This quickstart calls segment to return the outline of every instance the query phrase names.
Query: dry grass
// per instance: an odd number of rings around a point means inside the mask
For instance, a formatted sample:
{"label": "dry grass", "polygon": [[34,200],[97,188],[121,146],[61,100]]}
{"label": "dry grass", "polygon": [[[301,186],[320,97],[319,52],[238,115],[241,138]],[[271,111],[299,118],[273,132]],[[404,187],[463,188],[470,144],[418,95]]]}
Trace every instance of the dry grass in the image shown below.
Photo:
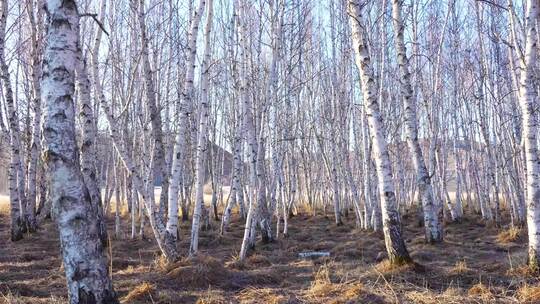
{"label": "dry grass", "polygon": [[155,293],[156,289],[155,285],[151,284],[147,282],[143,282],[130,291],[126,296],[121,299],[121,303],[132,303],[135,301],[141,300],[147,298],[152,301],[155,296],[156,295],[152,296],[153,293]]}
{"label": "dry grass", "polygon": [[500,243],[505,244],[518,241],[523,235],[523,230],[517,227],[510,227],[510,228],[501,232],[497,235],[497,241]]}
{"label": "dry grass", "polygon": [[507,275],[516,277],[525,278],[535,278],[538,274],[538,272],[531,270],[531,268],[526,265],[520,265],[520,266],[509,269],[506,273]]}
{"label": "dry grass", "polygon": [[18,295],[15,295],[10,292],[4,294],[0,294],[0,304],[30,304],[28,303],[35,304],[67,304],[66,300],[56,296],[52,296],[47,298],[32,298],[30,299],[24,298]]}
{"label": "dry grass", "polygon": [[470,271],[470,268],[468,268],[467,263],[465,260],[461,260],[456,262],[454,267],[451,269],[451,273],[456,274],[461,274],[466,273]]}
{"label": "dry grass", "polygon": [[[218,223],[214,224],[213,230],[201,233],[199,256],[170,264],[159,258],[159,250],[151,237],[151,230],[147,227],[147,240],[120,239],[112,241],[113,277],[116,290],[124,303],[192,303],[206,304],[237,303],[457,303],[539,303],[534,296],[538,280],[527,273],[517,272],[525,262],[527,250],[525,242],[510,243],[512,263],[509,263],[509,252],[499,245],[497,235],[501,230],[485,227],[478,217],[467,217],[462,223],[447,226],[444,243],[433,245],[423,242],[423,227],[417,227],[411,219],[404,221],[404,232],[411,257],[426,268],[410,265],[394,266],[385,261],[379,263],[378,253],[385,251],[382,234],[354,230],[354,215],[344,219],[345,225],[336,228],[330,211],[328,217],[312,217],[302,212],[290,219],[289,236],[268,244],[258,243],[243,262],[238,262],[237,255],[244,231],[243,223],[235,213],[228,233],[222,237],[217,236]],[[47,222],[37,234],[28,235],[19,243],[4,242],[0,248],[0,303],[66,303],[66,294],[64,274],[60,267],[61,263],[56,226],[51,222]],[[190,222],[181,222],[178,249],[185,255],[189,244]],[[331,256],[323,259],[298,259],[298,252],[328,250]],[[9,237],[9,217],[0,213],[0,239]],[[123,229],[129,232],[129,221],[122,220]],[[108,217],[109,230],[114,228],[114,219]],[[2,294],[10,296],[9,302],[2,299]],[[125,298],[139,296],[126,302]],[[480,277],[485,284],[477,284]],[[151,285],[143,288],[142,283]]]}
{"label": "dry grass", "polygon": [[234,255],[236,256],[233,256],[231,260],[230,260],[225,263],[225,267],[229,269],[239,270],[243,270],[247,268],[247,266],[248,266],[246,262],[241,260],[240,259],[238,255]]}
{"label": "dry grass", "polygon": [[344,284],[344,291],[343,295],[337,300],[343,301],[347,301],[360,297],[361,293],[363,292],[364,286],[362,283],[356,282],[349,282],[351,283]]}
{"label": "dry grass", "polygon": [[253,254],[246,259],[246,264],[254,268],[267,267],[271,266],[272,264],[269,258],[260,254]]}
{"label": "dry grass", "polygon": [[524,285],[518,289],[517,293],[517,297],[521,303],[540,303],[540,286],[536,285],[533,286],[526,284]]}
{"label": "dry grass", "polygon": [[464,300],[459,289],[451,287],[449,287],[441,294],[437,294],[430,290],[415,290],[407,292],[405,296],[411,303],[420,304],[439,304],[443,303],[448,304],[462,304]]}
{"label": "dry grass", "polygon": [[326,303],[347,303],[354,299],[358,299],[361,295],[364,289],[364,285],[361,283],[356,281],[340,282],[333,282],[331,278],[331,268],[335,266],[332,262],[321,266],[316,273],[309,289],[306,294],[307,299],[314,302],[323,301]]}
{"label": "dry grass", "polygon": [[9,198],[8,196],[0,195],[0,214],[9,214]]}
{"label": "dry grass", "polygon": [[193,288],[202,288],[206,289],[210,286],[219,286],[227,283],[231,276],[229,271],[224,266],[223,262],[211,256],[200,254],[194,257],[187,258],[168,266],[168,270],[166,274],[167,279],[173,280],[179,284],[183,285],[187,285]]}
{"label": "dry grass", "polygon": [[330,275],[330,267],[327,263],[319,268],[315,275],[308,293],[308,296],[312,298],[324,298],[335,295],[335,293],[339,292],[340,288],[339,284],[335,284],[331,282]]}
{"label": "dry grass", "polygon": [[484,300],[488,300],[494,297],[489,287],[484,284],[480,282],[474,285],[468,290],[468,294],[469,296],[478,297]]}
{"label": "dry grass", "polygon": [[202,296],[198,298],[196,304],[225,304],[229,303],[229,302],[221,291],[213,289],[208,289]]}
{"label": "dry grass", "polygon": [[405,297],[413,303],[422,304],[436,304],[440,303],[439,299],[431,292],[427,290],[421,291],[413,290],[413,291],[406,292]]}
{"label": "dry grass", "polygon": [[268,304],[277,304],[286,302],[287,298],[283,295],[278,293],[275,289],[267,288],[258,288],[250,287],[241,291],[236,298],[243,304],[267,303]]}
{"label": "dry grass", "polygon": [[386,259],[375,265],[375,270],[382,274],[386,275],[390,274],[401,273],[409,271],[415,270],[415,268],[420,266],[413,263],[395,264],[391,263],[390,260]]}

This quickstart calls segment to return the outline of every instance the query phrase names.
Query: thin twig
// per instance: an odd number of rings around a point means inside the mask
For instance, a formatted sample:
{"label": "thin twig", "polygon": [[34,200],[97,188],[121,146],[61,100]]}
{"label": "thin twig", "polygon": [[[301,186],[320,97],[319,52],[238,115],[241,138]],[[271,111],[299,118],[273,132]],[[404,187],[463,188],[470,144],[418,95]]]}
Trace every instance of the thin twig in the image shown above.
{"label": "thin twig", "polygon": [[508,11],[508,8],[505,7],[494,2],[487,0],[475,0],[479,2],[483,2],[496,7],[504,10]]}
{"label": "thin twig", "polygon": [[98,25],[103,32],[108,36],[110,36],[109,34],[103,25],[97,18],[97,14],[89,13],[82,13],[84,14],[80,14],[79,17],[91,17]]}

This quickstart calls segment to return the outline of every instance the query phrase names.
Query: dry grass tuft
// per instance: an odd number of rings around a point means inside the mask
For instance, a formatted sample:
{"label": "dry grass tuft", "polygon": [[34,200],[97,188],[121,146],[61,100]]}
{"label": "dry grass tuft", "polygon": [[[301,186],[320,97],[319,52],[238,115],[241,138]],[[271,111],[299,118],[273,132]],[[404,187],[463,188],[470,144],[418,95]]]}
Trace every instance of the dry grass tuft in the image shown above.
{"label": "dry grass tuft", "polygon": [[148,297],[153,303],[153,299],[152,292],[153,294],[156,290],[156,289],[154,285],[147,282],[143,282],[135,287],[135,288],[128,293],[125,297],[121,299],[121,303],[132,303],[137,300],[141,300]]}
{"label": "dry grass tuft", "polygon": [[354,281],[339,283],[332,282],[330,274],[330,266],[327,263],[319,268],[315,276],[310,288],[307,292],[307,298],[312,301],[318,301],[325,300],[329,303],[346,303],[352,300],[357,299],[360,297],[364,289],[361,283]]}
{"label": "dry grass tuft", "polygon": [[5,304],[29,304],[27,303],[36,304],[66,304],[67,300],[60,297],[55,296],[51,296],[47,298],[29,297],[24,297],[17,294],[14,294],[10,291],[4,294],[0,292],[0,303]]}
{"label": "dry grass tuft", "polygon": [[534,278],[538,276],[538,272],[533,270],[527,265],[520,265],[520,266],[512,268],[506,271],[506,274],[511,276],[529,278]]}
{"label": "dry grass tuft", "polygon": [[170,271],[172,266],[163,255],[159,255],[155,257],[153,263],[153,267],[158,270],[163,272],[167,272]]}
{"label": "dry grass tuft", "polygon": [[526,284],[524,285],[518,289],[516,294],[518,299],[521,303],[540,303],[540,286],[536,285],[537,286],[533,286]]}
{"label": "dry grass tuft", "polygon": [[240,260],[238,255],[234,256],[233,257],[233,258],[225,263],[225,267],[230,269],[239,270],[245,270],[247,267],[246,262]]}
{"label": "dry grass tuft", "polygon": [[452,298],[461,296],[461,290],[457,288],[453,287],[448,287],[444,292],[442,295],[446,298]]}
{"label": "dry grass tuft", "polygon": [[508,229],[500,232],[497,236],[497,240],[499,243],[506,244],[508,243],[517,241],[521,239],[523,235],[523,230],[519,228],[515,227],[511,227]]}
{"label": "dry grass tuft", "polygon": [[213,257],[206,255],[200,254],[195,257],[187,258],[168,266],[167,278],[175,280],[178,283],[185,286],[189,285],[190,287],[197,288],[207,288],[210,286],[216,286],[227,283],[230,276],[229,272],[223,265],[221,261]]}
{"label": "dry grass tuft", "polygon": [[469,269],[468,266],[465,260],[461,260],[456,262],[454,267],[451,269],[451,273],[456,274],[461,274],[466,273],[470,271],[470,267]]}
{"label": "dry grass tuft", "polygon": [[452,287],[448,287],[443,293],[439,294],[434,293],[432,290],[416,290],[410,291],[405,293],[405,297],[413,303],[424,304],[429,304],[452,303],[463,303],[463,298],[459,289]]}
{"label": "dry grass tuft", "polygon": [[326,264],[321,266],[315,275],[314,279],[309,290],[309,296],[316,298],[327,297],[333,295],[337,291],[339,291],[339,287],[338,284],[332,284],[330,277],[330,267]]}
{"label": "dry grass tuft", "polygon": [[347,301],[353,299],[358,298],[361,294],[363,291],[364,286],[360,283],[356,282],[355,283],[351,283],[345,284],[345,287],[344,292],[342,298],[346,299]]}
{"label": "dry grass tuft", "polygon": [[484,284],[480,282],[472,286],[468,291],[468,295],[470,296],[474,296],[479,297],[483,299],[489,299],[493,297],[493,295],[489,287]]}
{"label": "dry grass tuft", "polygon": [[267,257],[259,254],[255,254],[250,256],[246,259],[247,264],[251,266],[260,267],[267,267],[272,265],[271,261]]}
{"label": "dry grass tuft", "polygon": [[145,272],[147,269],[148,268],[142,265],[136,266],[134,267],[133,265],[129,265],[124,269],[119,270],[115,273],[118,274],[125,274],[123,275],[130,274],[136,274]]}
{"label": "dry grass tuft", "polygon": [[198,297],[196,304],[224,304],[229,303],[221,291],[217,290],[208,289],[199,299]]}
{"label": "dry grass tuft", "polygon": [[430,292],[426,290],[427,291],[418,291],[414,290],[406,293],[405,292],[405,297],[413,303],[424,304],[432,304],[439,303],[439,302],[434,295]]}
{"label": "dry grass tuft", "polygon": [[278,293],[273,289],[269,288],[256,288],[250,287],[241,291],[237,297],[240,303],[250,304],[254,303],[258,303],[277,304],[286,302],[287,298],[283,295]]}
{"label": "dry grass tuft", "polygon": [[382,274],[388,274],[401,273],[409,271],[418,269],[419,270],[421,270],[421,266],[413,263],[395,264],[390,262],[390,260],[386,259],[381,262],[375,265],[375,269]]}

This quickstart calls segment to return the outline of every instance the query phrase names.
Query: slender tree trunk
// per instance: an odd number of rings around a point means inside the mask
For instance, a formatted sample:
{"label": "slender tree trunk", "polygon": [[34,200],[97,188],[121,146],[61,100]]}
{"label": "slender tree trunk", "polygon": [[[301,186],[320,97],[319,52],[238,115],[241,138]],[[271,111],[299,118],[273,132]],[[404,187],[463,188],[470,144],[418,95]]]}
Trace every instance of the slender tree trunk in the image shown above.
{"label": "slender tree trunk", "polygon": [[403,239],[400,224],[400,218],[398,213],[394,188],[392,177],[390,160],[386,142],[383,132],[384,127],[382,117],[379,111],[379,106],[376,95],[377,89],[371,65],[369,52],[364,33],[365,28],[362,23],[363,16],[362,16],[360,0],[348,0],[349,15],[352,31],[352,37],[357,67],[360,73],[364,102],[368,119],[368,123],[374,146],[375,158],[379,187],[383,225],[383,230],[385,237],[385,242],[389,259],[394,264],[408,263],[412,262]]}
{"label": "slender tree trunk", "polygon": [[201,86],[201,99],[199,119],[198,140],[196,158],[196,177],[195,184],[196,188],[195,205],[192,221],[192,225],[190,249],[190,255],[195,255],[198,251],[199,225],[202,209],[206,209],[204,201],[205,165],[204,167],[208,146],[207,132],[208,126],[209,107],[208,94],[209,72],[209,68],[211,56],[211,50],[210,45],[213,17],[213,0],[207,0],[208,8],[205,29],[205,38],[203,60],[201,68],[202,75]]}
{"label": "slender tree trunk", "polygon": [[239,33],[240,57],[242,61],[240,71],[240,98],[242,105],[242,111],[244,120],[243,125],[246,136],[248,148],[250,177],[249,192],[248,196],[249,204],[246,220],[243,239],[239,256],[240,260],[244,260],[247,255],[247,251],[252,248],[255,234],[254,227],[257,220],[257,191],[262,186],[258,184],[257,173],[257,154],[258,150],[257,139],[254,122],[254,115],[252,111],[252,107],[248,93],[248,88],[247,69],[246,65],[249,58],[247,53],[248,49],[247,30],[243,19],[245,16],[246,5],[243,1],[240,6],[239,0],[234,0],[234,9],[239,10],[242,14],[237,14],[239,29]]}
{"label": "slender tree trunk", "polygon": [[424,160],[421,147],[418,138],[418,133],[416,109],[416,97],[413,91],[410,77],[409,66],[404,39],[404,32],[405,26],[402,19],[402,0],[392,0],[392,13],[395,36],[395,44],[400,73],[401,93],[405,108],[405,129],[407,137],[407,142],[413,159],[413,163],[416,171],[418,189],[420,193],[424,217],[425,235],[426,241],[430,243],[441,242],[443,238],[442,227],[438,220],[431,182]]}
{"label": "slender tree trunk", "polygon": [[75,133],[74,79],[78,58],[77,54],[79,47],[79,16],[76,2],[71,0],[58,1],[48,0],[45,7],[48,15],[47,30],[47,44],[44,54],[43,72],[41,80],[42,98],[44,102],[43,121],[43,142],[44,152],[43,156],[48,174],[50,188],[53,204],[53,209],[57,219],[63,256],[63,264],[65,269],[70,303],[118,303],[108,271],[106,255],[100,237],[100,226],[98,214],[99,206],[92,202],[81,171]]}
{"label": "slender tree trunk", "polygon": [[30,156],[28,168],[28,190],[25,220],[29,231],[35,231],[37,228],[36,213],[37,187],[38,158],[41,150],[40,142],[41,132],[40,128],[41,124],[41,101],[40,97],[41,93],[40,83],[41,69],[41,37],[42,25],[43,10],[41,6],[38,7],[37,22],[34,13],[34,6],[32,0],[27,0],[27,7],[30,24],[32,51],[32,63],[31,67],[33,91],[32,101],[34,114],[32,126],[32,137],[30,149]]}
{"label": "slender tree trunk", "polygon": [[[233,147],[233,168],[232,183],[228,203],[224,211],[222,219],[221,232],[221,236],[225,233],[229,224],[232,211],[232,207],[238,202],[239,206],[243,206],[243,201],[241,181],[242,165],[242,139],[240,134],[241,128],[237,127],[235,131],[234,142]],[[243,217],[243,208],[240,208],[240,212]]]}
{"label": "slender tree trunk", "polygon": [[152,134],[154,141],[154,161],[155,171],[161,179],[161,189],[159,211],[160,216],[164,217],[166,208],[165,201],[168,196],[169,184],[169,170],[166,161],[166,157],[163,132],[163,126],[160,112],[160,106],[156,97],[157,92],[155,86],[153,74],[150,63],[148,46],[149,44],[146,30],[144,6],[144,0],[140,0],[138,13],[139,29],[142,48],[141,52],[146,90],[147,107],[150,114],[150,119],[152,127]]}
{"label": "slender tree trunk", "polygon": [[[144,206],[150,222],[151,227],[159,247],[161,251],[169,262],[175,261],[178,257],[178,252],[176,248],[176,239],[165,230],[165,223],[162,216],[155,209],[155,205],[153,199],[153,181],[146,182],[142,179],[139,171],[126,148],[122,143],[120,133],[116,125],[116,121],[111,113],[111,109],[104,98],[104,95],[100,94],[99,102],[109,125],[109,132],[115,148],[118,153],[123,164],[129,174],[133,179],[134,186],[141,195]],[[141,236],[143,232],[144,222],[144,215],[141,218]]]}
{"label": "slender tree trunk", "polygon": [[2,81],[6,107],[7,107],[7,116],[10,132],[10,139],[11,157],[8,178],[9,182],[10,202],[11,236],[11,241],[17,241],[23,238],[23,233],[25,230],[25,223],[24,216],[25,212],[24,205],[24,176],[21,175],[22,169],[20,134],[18,117],[13,93],[11,84],[9,67],[6,61],[5,54],[6,28],[8,8],[8,0],[1,0],[2,9],[0,24],[0,77]]}
{"label": "slender tree trunk", "polygon": [[115,236],[116,240],[121,238],[120,231],[120,222],[121,202],[122,200],[120,196],[121,191],[120,170],[120,163],[119,161],[115,164],[114,168],[115,182],[116,186],[114,191],[115,193],[115,211],[114,215],[115,219]]}
{"label": "slender tree trunk", "polygon": [[522,62],[522,66],[520,80],[520,96],[519,100],[522,111],[523,121],[523,136],[525,144],[525,148],[526,168],[527,172],[526,179],[527,189],[526,193],[527,215],[527,222],[529,243],[528,248],[528,265],[532,270],[537,271],[540,269],[540,206],[538,206],[540,199],[540,186],[539,182],[540,174],[540,160],[538,154],[537,134],[538,130],[536,109],[536,91],[533,86],[533,69],[537,60],[537,24],[539,17],[540,10],[538,1],[532,0],[527,0],[526,31],[525,62]]}
{"label": "slender tree trunk", "polygon": [[[177,132],[173,149],[173,154],[170,178],[170,185],[168,201],[168,209],[169,217],[167,223],[167,231],[176,238],[178,229],[178,202],[180,183],[182,176],[182,170],[187,171],[187,166],[181,167],[187,158],[188,147],[187,146],[187,139],[189,132],[189,117],[191,114],[193,100],[193,83],[195,68],[195,62],[197,51],[197,41],[199,24],[205,7],[205,0],[199,0],[198,7],[191,21],[190,28],[188,35],[188,43],[186,71],[181,98],[181,107],[179,119],[179,128]],[[182,217],[187,219],[187,210],[182,209]]]}

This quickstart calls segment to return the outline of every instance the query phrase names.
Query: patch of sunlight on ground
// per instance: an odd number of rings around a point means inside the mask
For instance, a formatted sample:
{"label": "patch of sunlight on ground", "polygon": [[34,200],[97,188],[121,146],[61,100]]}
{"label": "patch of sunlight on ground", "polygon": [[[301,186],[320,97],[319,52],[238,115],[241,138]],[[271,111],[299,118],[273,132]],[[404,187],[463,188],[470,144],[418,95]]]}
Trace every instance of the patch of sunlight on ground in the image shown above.
{"label": "patch of sunlight on ground", "polygon": [[6,213],[6,215],[9,211],[9,196],[4,195],[0,195],[0,213]]}

